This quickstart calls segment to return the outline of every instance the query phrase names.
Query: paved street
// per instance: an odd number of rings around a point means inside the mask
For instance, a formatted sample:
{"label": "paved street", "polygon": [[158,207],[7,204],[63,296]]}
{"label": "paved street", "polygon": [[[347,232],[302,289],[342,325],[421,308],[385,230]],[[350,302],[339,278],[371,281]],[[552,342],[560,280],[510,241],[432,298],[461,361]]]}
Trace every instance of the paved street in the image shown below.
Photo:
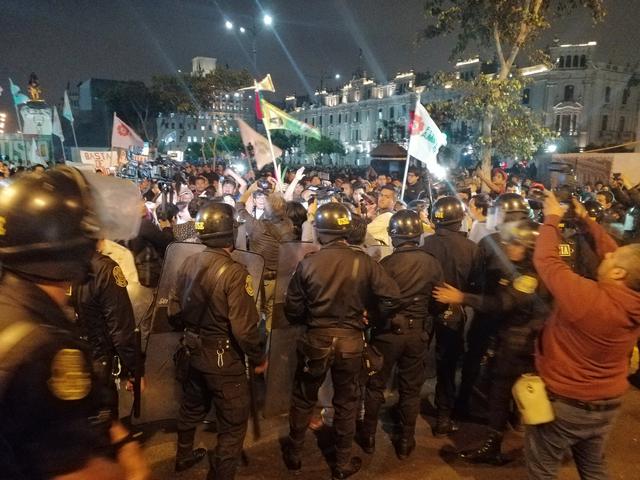
{"label": "paved street", "polygon": [[[428,423],[433,418],[423,417],[418,421],[416,450],[409,460],[402,462],[397,459],[389,440],[391,424],[388,410],[383,419],[383,424],[378,433],[376,455],[368,456],[355,445],[354,454],[362,456],[364,463],[363,471],[353,478],[359,479],[412,480],[469,480],[526,479],[522,450],[522,434],[511,431],[507,434],[504,451],[514,460],[507,465],[502,467],[470,466],[452,458],[451,451],[474,445],[483,433],[483,427],[475,424],[462,424],[459,432],[452,439],[436,439],[432,437]],[[250,465],[241,468],[238,475],[240,479],[262,479],[303,478],[307,480],[317,480],[330,478],[329,469],[318,445],[327,445],[329,439],[327,434],[308,434],[302,475],[294,477],[286,471],[280,457],[279,438],[285,435],[287,430],[286,416],[263,422],[263,438],[257,443],[252,442],[250,432],[245,446]],[[616,423],[608,449],[608,457],[612,479],[621,480],[640,480],[640,391],[632,388],[626,396],[622,411]],[[207,469],[204,463],[190,471],[178,475],[173,472],[173,464],[175,449],[175,434],[170,432],[170,424],[147,427],[148,436],[145,445],[145,452],[154,472],[154,479],[205,479]],[[568,462],[563,469],[560,480],[574,480],[579,478],[572,463]],[[198,434],[200,446],[213,447],[215,443],[214,434],[203,431]]]}

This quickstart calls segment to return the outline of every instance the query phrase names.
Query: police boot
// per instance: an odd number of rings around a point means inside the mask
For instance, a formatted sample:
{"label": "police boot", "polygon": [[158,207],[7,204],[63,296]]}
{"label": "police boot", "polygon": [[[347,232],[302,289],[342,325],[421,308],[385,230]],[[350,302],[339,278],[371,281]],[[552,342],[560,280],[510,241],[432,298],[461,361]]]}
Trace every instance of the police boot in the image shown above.
{"label": "police boot", "polygon": [[433,436],[437,438],[442,438],[447,436],[457,431],[458,431],[458,426],[448,417],[438,417],[435,426],[432,430]]}
{"label": "police boot", "polygon": [[365,427],[363,423],[358,423],[357,426],[355,439],[356,443],[360,446],[363,451],[368,454],[373,454],[375,450],[375,429],[372,434],[370,429]]}
{"label": "police boot", "polygon": [[501,447],[503,436],[502,432],[490,431],[488,438],[480,448],[473,450],[469,450],[461,452],[458,454],[460,458],[471,463],[481,463],[499,466],[507,463],[501,453]]}
{"label": "police boot", "polygon": [[358,472],[361,468],[362,464],[362,460],[358,457],[352,457],[349,464],[344,467],[332,467],[332,480],[343,480],[350,477]]}
{"label": "police boot", "polygon": [[204,448],[193,449],[193,445],[195,436],[195,429],[178,432],[178,445],[176,457],[175,470],[177,472],[182,472],[192,467],[203,459],[207,454],[207,450]]}
{"label": "police boot", "polygon": [[415,438],[413,436],[409,437],[404,437],[399,440],[396,448],[396,452],[397,456],[401,461],[409,457],[415,448],[416,446]]}
{"label": "police boot", "polygon": [[299,473],[301,469],[301,460],[298,452],[294,449],[292,440],[290,438],[282,445],[282,450],[283,460],[288,470],[294,473]]}

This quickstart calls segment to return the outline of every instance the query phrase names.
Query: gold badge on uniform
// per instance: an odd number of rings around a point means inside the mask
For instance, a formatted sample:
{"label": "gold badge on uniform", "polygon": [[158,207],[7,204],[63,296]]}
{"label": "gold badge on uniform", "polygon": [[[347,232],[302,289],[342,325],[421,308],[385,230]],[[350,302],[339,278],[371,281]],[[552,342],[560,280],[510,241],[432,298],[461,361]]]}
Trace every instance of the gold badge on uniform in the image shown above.
{"label": "gold badge on uniform", "polygon": [[518,276],[513,282],[514,289],[522,293],[528,294],[532,294],[536,291],[538,284],[538,280],[534,277],[526,275]]}
{"label": "gold badge on uniform", "polygon": [[349,219],[345,217],[346,218],[338,218],[337,221],[338,225],[348,225],[350,224],[350,220]]}
{"label": "gold badge on uniform", "polygon": [[571,256],[571,246],[568,244],[559,244],[559,256],[564,256],[566,257]]}
{"label": "gold badge on uniform", "polygon": [[2,216],[0,216],[0,236],[2,236],[6,235],[6,227],[5,229],[6,222],[6,218]]}
{"label": "gold badge on uniform", "polygon": [[204,222],[200,221],[194,223],[194,228],[196,231],[200,231],[204,230]]}
{"label": "gold badge on uniform", "polygon": [[247,293],[249,296],[253,296],[255,292],[253,286],[253,280],[251,275],[247,275],[245,283],[245,289]]}
{"label": "gold badge on uniform", "polygon": [[65,401],[80,400],[86,397],[89,393],[91,389],[91,377],[85,361],[84,356],[80,350],[74,349],[62,349],[56,353],[52,363],[52,375],[48,382],[48,386],[51,392],[58,398]]}
{"label": "gold badge on uniform", "polygon": [[115,266],[113,269],[112,273],[116,283],[119,287],[127,287],[128,283],[120,267],[121,266]]}

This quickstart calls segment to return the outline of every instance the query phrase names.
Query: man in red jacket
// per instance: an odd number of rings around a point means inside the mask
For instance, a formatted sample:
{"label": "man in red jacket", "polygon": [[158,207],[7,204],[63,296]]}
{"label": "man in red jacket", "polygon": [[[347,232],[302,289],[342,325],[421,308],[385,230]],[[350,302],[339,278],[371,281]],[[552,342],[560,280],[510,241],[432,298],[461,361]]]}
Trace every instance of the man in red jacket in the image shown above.
{"label": "man in red jacket", "polygon": [[536,353],[536,367],[546,386],[555,414],[555,421],[545,424],[527,427],[525,439],[525,451],[530,479],[555,479],[566,450],[570,449],[582,479],[596,480],[608,478],[604,460],[604,445],[628,386],[627,373],[628,356],[640,332],[640,244],[618,247],[614,240],[595,222],[589,219],[583,206],[574,200],[575,215],[588,229],[595,241],[597,253],[600,259],[597,282],[575,274],[559,255],[560,234],[558,228],[566,211],[553,194],[549,192],[544,207],[545,218],[537,241],[533,261],[540,278],[554,297],[555,307],[540,335]]}

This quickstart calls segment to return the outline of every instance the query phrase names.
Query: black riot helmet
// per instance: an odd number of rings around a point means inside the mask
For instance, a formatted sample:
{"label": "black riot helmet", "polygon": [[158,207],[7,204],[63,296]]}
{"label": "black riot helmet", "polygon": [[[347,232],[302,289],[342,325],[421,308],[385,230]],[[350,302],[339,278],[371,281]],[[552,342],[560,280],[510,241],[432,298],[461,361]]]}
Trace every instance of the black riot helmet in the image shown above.
{"label": "black riot helmet", "polygon": [[234,245],[235,232],[237,227],[234,208],[225,203],[212,201],[199,209],[195,221],[195,228],[202,243],[209,247],[216,248],[221,248],[230,247]]}
{"label": "black riot helmet", "polygon": [[352,229],[352,220],[350,211],[343,204],[332,202],[319,206],[315,215],[315,222],[314,226],[316,230],[318,239],[322,245],[341,238],[346,239],[348,238]]}
{"label": "black riot helmet", "polygon": [[394,246],[398,246],[407,242],[412,242],[419,243],[420,237],[423,232],[422,222],[418,213],[410,210],[402,210],[393,214],[390,219],[387,231],[392,240]]}
{"label": "black riot helmet", "polygon": [[586,200],[583,205],[587,212],[589,217],[599,223],[601,222],[604,217],[604,207],[600,203],[595,200]]}
{"label": "black riot helmet", "polygon": [[28,174],[20,177],[13,183],[0,191],[0,262],[3,268],[36,283],[54,283],[83,281],[90,270],[90,260],[95,250],[96,242],[101,236],[101,224],[95,213],[93,196],[88,183],[78,170],[66,166],[39,173]]}
{"label": "black riot helmet", "polygon": [[432,218],[433,223],[437,226],[442,226],[454,224],[463,220],[465,212],[465,208],[463,202],[458,198],[454,196],[444,196],[437,200],[433,205]]}
{"label": "black riot helmet", "polygon": [[525,219],[517,221],[503,223],[499,228],[500,237],[503,243],[507,244],[512,243],[523,245],[530,251],[534,249],[536,241],[539,235],[539,228],[540,224],[529,219]]}
{"label": "black riot helmet", "polygon": [[528,201],[520,195],[516,193],[503,193],[497,197],[489,211],[487,222],[487,227],[491,229],[497,228],[503,223],[516,221],[529,218],[531,209]]}

